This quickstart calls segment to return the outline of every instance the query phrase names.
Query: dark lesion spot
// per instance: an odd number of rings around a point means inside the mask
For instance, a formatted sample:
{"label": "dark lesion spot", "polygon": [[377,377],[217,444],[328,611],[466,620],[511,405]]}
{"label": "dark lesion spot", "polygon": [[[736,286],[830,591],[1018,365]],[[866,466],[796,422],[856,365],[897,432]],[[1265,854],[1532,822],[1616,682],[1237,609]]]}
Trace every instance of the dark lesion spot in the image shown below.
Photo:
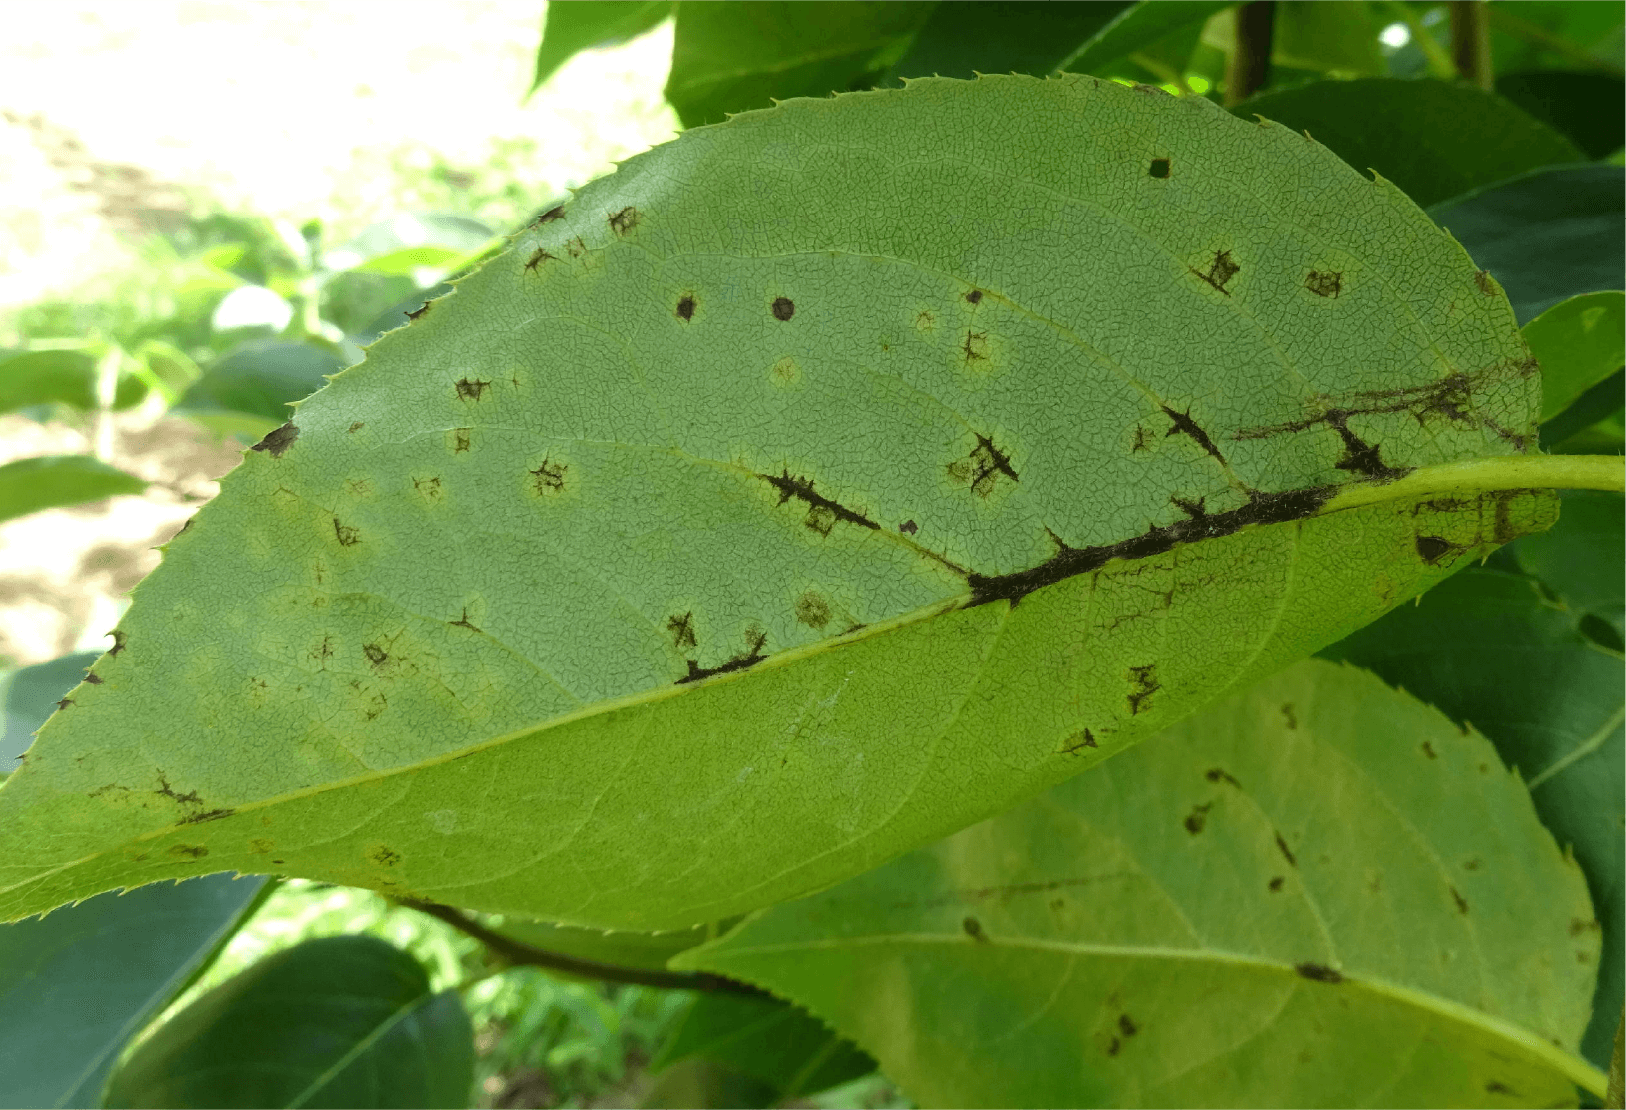
{"label": "dark lesion spot", "polygon": [[1205,772],[1205,779],[1211,783],[1224,782],[1236,788],[1241,789],[1241,783],[1222,768],[1215,767]]}
{"label": "dark lesion spot", "polygon": [[104,680],[93,672],[87,672],[84,681],[90,684],[97,685],[102,684]]}
{"label": "dark lesion spot", "polygon": [[700,667],[695,659],[687,660],[688,673],[676,680],[677,684],[686,684],[718,674],[727,673],[748,668],[762,661],[766,657],[763,651],[767,635],[753,625],[746,630],[746,651],[735,655],[716,667],[706,668]]}
{"label": "dark lesion spot", "polygon": [[71,706],[76,704],[73,698],[65,697],[56,702],[58,711],[62,711]]}
{"label": "dark lesion spot", "polygon": [[1088,727],[1079,732],[1074,734],[1068,738],[1061,750],[1061,754],[1076,754],[1087,748],[1092,749],[1098,749],[1098,743],[1093,733]]}
{"label": "dark lesion spot", "polygon": [[1153,442],[1152,435],[1141,425],[1136,424],[1135,435],[1131,449],[1132,453],[1138,453],[1149,449]]}
{"label": "dark lesion spot", "polygon": [[667,630],[673,637],[674,646],[680,649],[685,648],[691,648],[697,646],[697,640],[693,625],[692,610],[679,615],[674,615],[669,617],[666,623]]}
{"label": "dark lesion spot", "polygon": [[368,852],[368,858],[377,864],[386,867],[392,867],[399,863],[403,858],[401,854],[384,845],[377,845]]}
{"label": "dark lesion spot", "polygon": [[168,849],[169,854],[175,857],[194,860],[206,857],[209,853],[209,848],[202,846],[175,844]]}
{"label": "dark lesion spot", "polygon": [[588,252],[585,242],[578,236],[570,240],[566,245],[567,251],[572,258],[579,258]]}
{"label": "dark lesion spot", "polygon": [[298,438],[299,430],[294,423],[288,422],[266,434],[264,438],[252,447],[251,450],[268,453],[274,458],[280,458],[292,443]]}
{"label": "dark lesion spot", "polygon": [[1282,834],[1279,831],[1275,833],[1275,843],[1279,851],[1287,862],[1296,869],[1296,858]]}
{"label": "dark lesion spot", "polygon": [[534,491],[540,496],[549,496],[564,492],[566,484],[566,475],[569,469],[566,464],[553,462],[548,457],[537,468],[529,471]]}
{"label": "dark lesion spot", "polygon": [[1136,715],[1148,708],[1147,701],[1161,687],[1156,677],[1155,664],[1129,667],[1128,678],[1132,685],[1131,690],[1126,697],[1131,715]]}
{"label": "dark lesion spot", "polygon": [[756,475],[778,489],[780,496],[777,504],[782,505],[794,498],[806,504],[808,509],[804,522],[805,526],[821,535],[829,535],[837,521],[844,521],[879,531],[879,525],[860,512],[855,511],[817,493],[812,480],[789,475],[787,467],[780,476]]}
{"label": "dark lesion spot", "polygon": [[1337,984],[1344,981],[1344,976],[1336,970],[1328,966],[1313,962],[1303,962],[1295,965],[1295,972],[1302,977],[1313,981],[1331,984]]}
{"label": "dark lesion spot", "polygon": [[973,306],[979,304],[983,297],[982,290],[974,289],[965,294],[965,300]]}
{"label": "dark lesion spot", "polygon": [[1116,1036],[1112,1036],[1109,1042],[1105,1053],[1110,1057],[1115,1057],[1121,1050],[1122,1045],[1120,1039]]}
{"label": "dark lesion spot", "polygon": [[1118,1024],[1118,1028],[1124,1037],[1131,1037],[1136,1035],[1139,1031],[1139,1027],[1127,1013],[1119,1015]]}
{"label": "dark lesion spot", "polygon": [[444,496],[441,479],[436,475],[423,478],[412,478],[414,489],[427,500],[438,501]]}
{"label": "dark lesion spot", "polygon": [[1425,740],[1421,744],[1421,749],[1428,759],[1433,760],[1438,758],[1436,753],[1430,741]]}
{"label": "dark lesion spot", "polygon": [[198,806],[203,804],[200,796],[195,790],[182,793],[175,791],[163,773],[159,772],[157,776],[159,784],[159,789],[155,793],[168,798],[182,805]]}
{"label": "dark lesion spot", "polygon": [[236,810],[229,808],[219,808],[190,815],[179,820],[177,824],[182,825],[202,823],[226,818],[234,814]]}
{"label": "dark lesion spot", "polygon": [[348,427],[347,431],[349,434],[353,434],[365,427],[364,422],[358,422],[354,422]]}
{"label": "dark lesion spot", "polygon": [[1229,251],[1215,251],[1213,260],[1206,272],[1189,267],[1190,272],[1224,295],[1229,296],[1226,285],[1241,269],[1240,265],[1233,260]]}
{"label": "dark lesion spot", "polygon": [[535,220],[533,226],[537,226],[564,218],[564,205],[558,205],[543,213]]}
{"label": "dark lesion spot", "polygon": [[1488,270],[1480,270],[1475,273],[1474,280],[1481,293],[1487,296],[1495,296],[1497,292],[1495,285]]}
{"label": "dark lesion spot", "polygon": [[1457,909],[1460,914],[1465,915],[1469,914],[1469,906],[1464,896],[1453,886],[1449,886],[1448,888]]}
{"label": "dark lesion spot", "polygon": [[1202,832],[1206,824],[1207,813],[1211,810],[1213,803],[1194,805],[1182,823],[1188,833],[1194,836]]}
{"label": "dark lesion spot", "polygon": [[114,641],[114,643],[107,653],[110,656],[116,656],[122,652],[127,646],[127,634],[120,630],[114,630],[110,634]]}
{"label": "dark lesion spot", "polygon": [[474,380],[464,377],[457,382],[455,386],[457,397],[461,400],[480,400],[490,386],[490,382],[485,380]]}
{"label": "dark lesion spot", "polygon": [[1285,703],[1281,708],[1281,712],[1283,716],[1285,725],[1290,730],[1296,730],[1298,726],[1294,706],[1290,703]]}
{"label": "dark lesion spot", "polygon": [[1280,892],[1284,884],[1284,877],[1280,876],[1276,876],[1271,879],[1267,885],[1268,889],[1273,893]]}
{"label": "dark lesion spot", "polygon": [[899,525],[898,532],[908,535],[915,535],[918,531],[918,526],[914,520],[910,519],[905,521]]}
{"label": "dark lesion spot", "polygon": [[772,302],[771,311],[774,318],[782,322],[786,322],[793,318],[795,311],[795,305],[791,299],[780,295]]}
{"label": "dark lesion spot", "polygon": [[1487,1093],[1511,1096],[1517,1096],[1517,1092],[1501,1082],[1494,1080],[1486,1082],[1484,1086]]}
{"label": "dark lesion spot", "polygon": [[1227,462],[1206,431],[1191,417],[1189,407],[1186,412],[1179,412],[1167,406],[1162,406],[1162,410],[1172,423],[1171,428],[1165,432],[1165,438],[1181,434],[1188,436],[1208,454],[1223,466]]}
{"label": "dark lesion spot", "polygon": [[638,224],[640,217],[637,209],[633,206],[628,206],[615,213],[608,215],[608,222],[612,232],[623,236],[629,232]]}
{"label": "dark lesion spot", "polygon": [[1340,296],[1342,272],[1310,270],[1307,275],[1304,284],[1309,291],[1324,298],[1335,298]]}
{"label": "dark lesion spot", "polygon": [[425,301],[417,310],[408,310],[405,314],[409,321],[415,321],[427,313],[431,307],[432,301]]}
{"label": "dark lesion spot", "polygon": [[963,361],[968,364],[972,362],[986,360],[988,356],[988,334],[985,330],[980,332],[968,329],[960,348],[963,355]]}
{"label": "dark lesion spot", "polygon": [[342,524],[339,519],[335,517],[333,523],[336,539],[340,546],[345,547],[353,546],[360,542],[358,528]]}
{"label": "dark lesion spot", "polygon": [[448,622],[450,625],[464,628],[478,633],[482,630],[471,623],[466,605],[465,605],[461,610],[461,615],[459,619]]}
{"label": "dark lesion spot", "polygon": [[363,644],[363,653],[374,667],[379,667],[388,661],[389,657],[387,653],[378,643]]}
{"label": "dark lesion spot", "polygon": [[966,935],[975,941],[982,943],[991,943],[980,923],[975,917],[967,916],[962,920],[962,928]]}
{"label": "dark lesion spot", "polygon": [[1158,179],[1166,179],[1170,176],[1171,162],[1169,158],[1156,158],[1151,161],[1148,172],[1150,177]]}
{"label": "dark lesion spot", "polygon": [[795,602],[795,618],[801,623],[817,630],[825,627],[829,622],[832,615],[830,607],[825,598],[816,592],[807,590]]}
{"label": "dark lesion spot", "polygon": [[951,480],[958,484],[969,485],[973,493],[985,499],[992,495],[1001,476],[1005,477],[1014,482],[1019,482],[1019,476],[1012,465],[1009,454],[1002,450],[988,437],[976,434],[977,445],[967,456],[948,465],[946,469]]}
{"label": "dark lesion spot", "polygon": [[533,272],[545,262],[554,260],[555,256],[545,249],[538,247],[529,257],[524,267],[526,272]]}
{"label": "dark lesion spot", "polygon": [[684,322],[690,321],[694,315],[695,307],[695,298],[690,294],[683,294],[677,303],[675,312],[677,317]]}
{"label": "dark lesion spot", "polygon": [[1444,538],[1436,536],[1418,536],[1415,541],[1415,546],[1418,556],[1426,563],[1432,566],[1439,565],[1449,555],[1462,549]]}
{"label": "dark lesion spot", "polygon": [[472,428],[454,428],[452,432],[453,449],[455,453],[464,453],[470,451],[472,440]]}

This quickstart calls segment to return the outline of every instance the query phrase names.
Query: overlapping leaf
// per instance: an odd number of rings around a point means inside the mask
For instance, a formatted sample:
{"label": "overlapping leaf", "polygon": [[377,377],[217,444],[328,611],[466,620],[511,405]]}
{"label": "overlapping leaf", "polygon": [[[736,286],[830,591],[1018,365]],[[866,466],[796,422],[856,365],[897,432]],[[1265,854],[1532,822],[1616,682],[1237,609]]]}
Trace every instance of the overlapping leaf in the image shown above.
{"label": "overlapping leaf", "polygon": [[[1552,497],[1525,490],[1402,499],[1384,484],[1411,468],[1520,452],[1532,445],[1540,382],[1500,291],[1406,197],[1283,127],[1238,121],[1209,103],[1071,77],[917,81],[905,90],[796,102],[688,133],[590,187],[320,393],[252,452],[140,590],[114,645],[0,793],[0,916],[22,915],[113,886],[220,869],[294,873],[486,910],[625,929],[679,928],[767,904],[837,881],[1013,804],[1367,622],[1490,547],[1550,521]],[[1379,499],[1353,511],[1318,512],[1353,482]]]}

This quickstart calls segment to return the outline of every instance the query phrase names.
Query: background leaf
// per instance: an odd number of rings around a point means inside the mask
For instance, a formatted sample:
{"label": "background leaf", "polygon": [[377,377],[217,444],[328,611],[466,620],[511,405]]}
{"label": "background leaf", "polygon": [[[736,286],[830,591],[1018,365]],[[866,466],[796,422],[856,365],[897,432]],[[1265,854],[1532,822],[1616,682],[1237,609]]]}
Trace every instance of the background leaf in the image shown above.
{"label": "background leaf", "polygon": [[1569,140],[1503,98],[1468,85],[1424,80],[1372,79],[1322,81],[1256,96],[1232,110],[1241,118],[1264,117],[1313,136],[1358,171],[1378,171],[1423,207],[1549,164],[1583,161],[1583,154]]}
{"label": "background leaf", "polygon": [[1574,296],[1549,309],[1523,327],[1522,333],[1542,366],[1543,393],[1542,422],[1548,422],[1575,402],[1583,393],[1619,370],[1626,361],[1626,292],[1608,291]]}
{"label": "background leaf", "polygon": [[1583,880],[1538,821],[1525,791],[1484,739],[1357,670],[1311,661],[1278,675],[1015,810],[819,895],[762,911],[716,942],[676,957],[674,965],[740,977],[798,1001],[867,1048],[911,1097],[926,1105],[1525,1105],[1572,1100],[1571,1076],[1602,1087],[1602,1077],[1548,1041],[1573,1046],[1585,1022],[1598,946]]}
{"label": "background leaf", "polygon": [[103,1083],[123,1046],[191,981],[250,914],[268,881],[258,877],[237,880],[221,875],[100,896],[42,917],[0,926],[0,1075],[0,1107],[100,1107]]}
{"label": "background leaf", "polygon": [[176,1109],[199,1107],[467,1107],[473,1078],[473,1031],[456,992],[431,993],[427,974],[411,956],[372,936],[319,937],[268,957],[166,1020],[122,1065],[109,1084],[106,1106]]}
{"label": "background leaf", "polygon": [[1626,248],[1620,232],[1626,213],[1621,166],[1595,165],[1539,170],[1431,207],[1428,213],[1455,236],[1479,265],[1489,271],[1503,287],[1521,324],[1574,295],[1626,286]]}
{"label": "background leaf", "polygon": [[581,50],[619,45],[655,27],[669,14],[672,6],[670,0],[573,0],[573,2],[548,3],[542,38],[537,53],[533,79],[529,92],[533,92],[573,56]]}
{"label": "background leaf", "polygon": [[1102,72],[1113,63],[1181,29],[1198,27],[1214,14],[1234,5],[1229,0],[1142,0],[1117,16],[1058,65],[1058,71],[1093,74]]}
{"label": "background leaf", "polygon": [[45,509],[84,503],[122,494],[140,494],[147,488],[146,482],[90,455],[62,455],[31,458],[0,465],[0,520],[10,519]]}
{"label": "background leaf", "polygon": [[58,403],[82,410],[97,408],[95,392],[96,360],[89,354],[76,350],[45,350],[0,356],[0,412],[13,412],[36,405]]}
{"label": "background leaf", "polygon": [[1626,82],[1619,74],[1587,73],[1564,70],[1498,74],[1495,80],[1495,91],[1531,115],[1569,137],[1589,159],[1602,159],[1621,147],[1626,127]]}
{"label": "background leaf", "polygon": [[8,773],[31,744],[35,732],[57,708],[57,702],[82,681],[87,670],[100,656],[99,651],[72,654],[42,663],[19,668],[6,677],[4,695],[4,732],[0,736],[0,773]]}
{"label": "background leaf", "polygon": [[173,411],[225,432],[239,430],[233,418],[250,417],[252,421],[239,421],[245,429],[258,429],[261,434],[289,419],[292,404],[326,385],[326,379],[343,368],[343,361],[329,348],[301,342],[257,341],[242,345],[209,367],[200,379],[191,386]]}
{"label": "background leaf", "polygon": [[1135,5],[1125,0],[1107,0],[1086,4],[1061,4],[1004,0],[940,0],[915,36],[907,52],[888,73],[889,80],[933,75],[969,79],[979,73],[1021,73],[1044,76],[1121,12]]}

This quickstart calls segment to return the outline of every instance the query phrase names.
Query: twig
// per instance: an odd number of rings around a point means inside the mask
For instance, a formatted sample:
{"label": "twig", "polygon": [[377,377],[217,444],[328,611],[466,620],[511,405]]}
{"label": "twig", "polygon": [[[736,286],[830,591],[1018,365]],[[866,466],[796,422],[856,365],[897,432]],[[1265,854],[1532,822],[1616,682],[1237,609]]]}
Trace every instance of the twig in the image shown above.
{"label": "twig", "polygon": [[1452,0],[1449,6],[1451,35],[1452,59],[1462,79],[1487,91],[1493,90],[1493,70],[1486,0]]}
{"label": "twig", "polygon": [[1273,36],[1274,0],[1254,0],[1235,9],[1235,36],[1226,71],[1225,106],[1230,107],[1236,105],[1262,87],[1268,81]]}
{"label": "twig", "polygon": [[538,948],[492,930],[451,906],[402,899],[401,904],[441,920],[481,942],[509,964],[519,966],[535,966],[579,976],[612,982],[661,988],[731,993],[763,998],[764,992],[750,985],[707,972],[685,972],[624,967]]}

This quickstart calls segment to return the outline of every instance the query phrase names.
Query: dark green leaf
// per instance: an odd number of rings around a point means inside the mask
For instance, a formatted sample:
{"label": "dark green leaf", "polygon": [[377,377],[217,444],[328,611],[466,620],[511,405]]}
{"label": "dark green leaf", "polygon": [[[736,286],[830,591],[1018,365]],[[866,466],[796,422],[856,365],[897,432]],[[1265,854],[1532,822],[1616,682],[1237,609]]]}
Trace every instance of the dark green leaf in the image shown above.
{"label": "dark green leaf", "polygon": [[1626,292],[1608,291],[1575,296],[1542,313],[1521,330],[1541,365],[1543,388],[1542,422],[1550,421],[1577,401],[1582,395],[1620,369],[1626,360]]}
{"label": "dark green leaf", "polygon": [[432,994],[426,972],[411,956],[369,935],[314,939],[270,956],[173,1016],[125,1062],[108,1085],[108,1107],[205,1107],[467,1107],[473,1075],[472,1027],[455,991]]}
{"label": "dark green leaf", "polygon": [[242,345],[214,364],[190,387],[174,410],[193,417],[215,414],[244,414],[279,424],[289,419],[288,403],[299,400],[325,385],[326,378],[342,369],[342,361],[328,349],[311,344],[261,341]]}
{"label": "dark green leaf", "polygon": [[779,0],[746,0],[725,4],[706,3],[680,4],[677,9],[671,70],[665,94],[685,127],[722,121],[728,114],[771,106],[772,101],[802,96],[817,97],[868,86],[900,56],[911,37],[932,13],[932,4],[859,0],[812,0],[796,3]]}
{"label": "dark green leaf", "polygon": [[1554,68],[1581,69],[1621,75],[1623,5],[1619,3],[1598,3],[1591,0],[1501,0],[1488,7],[1495,73]]}
{"label": "dark green leaf", "polygon": [[1059,71],[1086,73],[1101,73],[1112,63],[1181,29],[1201,24],[1214,14],[1233,5],[1225,0],[1144,0],[1123,12],[1056,66]]}
{"label": "dark green leaf", "polygon": [[1626,127],[1626,81],[1617,75],[1554,70],[1499,75],[1495,81],[1496,91],[1529,113],[1570,138],[1589,158],[1600,159],[1620,148]]}
{"label": "dark green leaf", "polygon": [[126,1042],[179,993],[245,919],[268,880],[215,875],[171,885],[158,884],[120,894],[108,893],[37,918],[0,926],[0,1092],[0,1107],[99,1107],[105,1078]]}
{"label": "dark green leaf", "polygon": [[979,73],[1024,73],[1042,76],[1054,70],[1060,61],[1097,33],[1119,13],[1133,6],[1130,0],[1100,0],[1094,3],[1008,2],[1004,0],[942,0],[921,28],[905,56],[893,68],[888,77],[903,78],[935,75],[968,79]]}
{"label": "dark green leaf", "polygon": [[1522,324],[1571,296],[1583,293],[1622,288],[1626,281],[1626,251],[1622,241],[1623,187],[1621,166],[1583,165],[1538,170],[1429,208],[1429,214],[1456,237],[1471,256],[1501,284]]}
{"label": "dark green leaf", "polygon": [[35,405],[59,403],[83,410],[94,409],[97,405],[95,391],[96,360],[86,352],[75,350],[54,350],[15,354],[0,361],[0,412],[12,412]]}
{"label": "dark green leaf", "polygon": [[57,702],[83,680],[85,672],[100,656],[100,652],[83,652],[65,656],[42,663],[20,668],[11,675],[4,694],[4,730],[0,737],[0,774],[8,773],[32,742],[33,734],[57,708]]}
{"label": "dark green leaf", "polygon": [[528,93],[533,92],[572,57],[582,50],[621,44],[653,28],[667,16],[671,8],[670,0],[576,0],[569,3],[551,3],[547,5],[542,39],[537,52],[533,81]]}
{"label": "dark green leaf", "polygon": [[[1403,606],[1322,653],[1367,667],[1461,722],[1471,722],[1525,778],[1542,821],[1562,844],[1570,845],[1586,874],[1604,941],[1593,1019],[1581,1047],[1591,1061],[1604,1066],[1622,995],[1623,893],[1623,776],[1621,656],[1600,648],[1577,630],[1578,612],[1546,601],[1533,581],[1498,570],[1470,568],[1424,595],[1418,606]],[[1614,565],[1618,598],[1621,557],[1619,495],[1598,495],[1615,500],[1613,550]],[[1566,515],[1575,502],[1566,498]]]}
{"label": "dark green leaf", "polygon": [[549,923],[511,920],[495,927],[501,934],[540,949],[621,967],[651,970],[663,970],[671,956],[708,940],[718,932],[708,926],[662,933],[616,932]]}
{"label": "dark green leaf", "polygon": [[1626,543],[1622,543],[1626,522],[1621,495],[1602,491],[1565,491],[1559,522],[1550,530],[1520,539],[1511,548],[1519,566],[1545,583],[1573,609],[1595,615],[1616,629],[1617,636],[1626,631],[1623,609],[1622,567],[1626,562]]}
{"label": "dark green leaf", "polygon": [[[410,321],[409,314],[417,311],[427,303],[450,292],[453,288],[450,284],[443,282],[427,289],[419,289],[372,316],[369,323],[353,332],[351,340],[361,346],[366,346],[374,342],[385,332],[407,325]],[[399,280],[381,278],[377,275],[345,275],[346,279],[366,279],[372,281],[388,281]]]}
{"label": "dark green leaf", "polygon": [[0,520],[7,520],[45,509],[82,503],[122,494],[141,494],[146,488],[146,482],[88,455],[64,455],[28,458],[0,466]]}
{"label": "dark green leaf", "polygon": [[1614,374],[1589,389],[1540,429],[1540,445],[1544,451],[1563,454],[1620,454],[1624,451],[1622,417],[1623,399],[1626,395],[1626,374],[1618,370]]}
{"label": "dark green leaf", "polygon": [[877,1065],[870,1056],[799,1007],[767,996],[757,997],[721,993],[698,995],[686,1010],[671,1038],[663,1045],[650,1066],[657,1070],[693,1056],[731,1067],[771,1085],[774,1103],[801,1097],[853,1080],[874,1071]]}
{"label": "dark green leaf", "polygon": [[1582,154],[1569,140],[1504,99],[1471,86],[1426,80],[1410,81],[1384,77],[1350,81],[1322,81],[1254,97],[1232,110],[1242,118],[1264,117],[1309,134],[1359,171],[1374,171],[1394,183],[1424,207],[1538,167],[1582,160]]}
{"label": "dark green leaf", "polygon": [[1279,0],[1275,7],[1272,46],[1272,63],[1317,72],[1369,76],[1384,72],[1377,35],[1383,22],[1364,0],[1328,3],[1317,0]]}

